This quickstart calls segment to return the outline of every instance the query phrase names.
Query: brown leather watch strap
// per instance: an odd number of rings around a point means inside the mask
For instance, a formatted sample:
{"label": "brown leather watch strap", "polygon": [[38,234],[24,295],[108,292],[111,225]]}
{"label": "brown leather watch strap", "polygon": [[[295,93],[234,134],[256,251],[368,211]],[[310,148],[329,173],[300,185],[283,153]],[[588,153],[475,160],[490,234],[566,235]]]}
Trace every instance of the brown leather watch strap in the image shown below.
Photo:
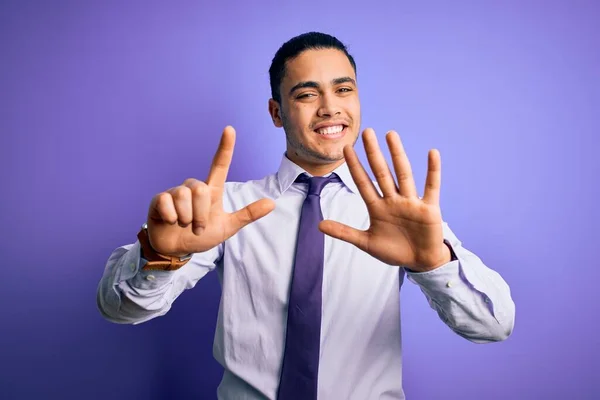
{"label": "brown leather watch strap", "polygon": [[142,256],[147,262],[142,268],[142,270],[154,270],[173,271],[179,269],[191,259],[191,255],[182,258],[178,257],[166,256],[156,252],[152,247],[149,240],[147,229],[143,228],[139,232],[137,236],[141,246]]}
{"label": "brown leather watch strap", "polygon": [[444,239],[444,244],[449,248],[451,256],[451,262],[453,261],[457,261],[458,259],[452,246],[448,240],[446,239]]}

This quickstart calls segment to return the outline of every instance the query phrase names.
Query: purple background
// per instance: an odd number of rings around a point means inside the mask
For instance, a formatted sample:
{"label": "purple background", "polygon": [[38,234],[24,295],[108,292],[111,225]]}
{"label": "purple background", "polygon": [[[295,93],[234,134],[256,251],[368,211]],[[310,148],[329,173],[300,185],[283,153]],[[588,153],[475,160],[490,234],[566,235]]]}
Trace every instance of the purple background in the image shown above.
{"label": "purple background", "polygon": [[213,398],[222,372],[212,356],[212,343],[220,291],[215,273],[181,296],[169,315],[138,326],[119,326],[104,321],[95,307],[96,287],[110,252],[117,246],[134,241],[152,195],[193,176],[203,180],[223,127],[231,123],[239,133],[229,180],[257,179],[276,170],[285,146],[283,132],[273,127],[267,112],[269,63],[280,43],[308,29],[331,32],[347,43],[358,64],[364,127],[373,126],[382,141],[387,128],[400,132],[411,160],[420,191],[424,183],[427,149],[439,147],[443,161],[442,206],[444,218],[463,242],[509,282],[517,308],[517,325],[510,339],[499,344],[475,345],[452,333],[431,310],[417,287],[408,281],[403,289],[404,379],[408,399],[591,399],[600,397],[600,343],[595,321],[599,315],[598,290],[600,282],[597,228],[600,218],[597,206],[599,161],[597,150],[600,121],[600,6],[592,1],[437,1],[364,2],[359,6],[344,2],[273,1],[255,2],[129,2],[3,1],[0,6],[0,78],[1,280],[0,398],[7,399],[118,399]]}

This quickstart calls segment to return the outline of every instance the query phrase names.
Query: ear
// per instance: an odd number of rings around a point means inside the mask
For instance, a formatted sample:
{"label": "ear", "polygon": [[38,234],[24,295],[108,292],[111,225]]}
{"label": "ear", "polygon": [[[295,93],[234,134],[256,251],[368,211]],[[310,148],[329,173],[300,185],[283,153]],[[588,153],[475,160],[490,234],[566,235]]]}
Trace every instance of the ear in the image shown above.
{"label": "ear", "polygon": [[281,116],[280,105],[278,102],[271,98],[269,101],[268,105],[269,113],[275,126],[276,127],[281,128],[283,125]]}

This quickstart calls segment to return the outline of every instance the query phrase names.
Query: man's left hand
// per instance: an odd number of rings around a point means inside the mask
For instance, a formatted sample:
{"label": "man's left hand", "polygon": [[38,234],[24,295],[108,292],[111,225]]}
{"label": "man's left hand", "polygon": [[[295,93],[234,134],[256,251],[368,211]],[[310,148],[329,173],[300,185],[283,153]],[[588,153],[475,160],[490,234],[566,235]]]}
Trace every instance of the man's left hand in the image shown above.
{"label": "man's left hand", "polygon": [[331,220],[322,221],[319,227],[322,232],[330,236],[350,243],[385,263],[392,265],[404,266],[416,272],[431,271],[451,261],[450,249],[444,243],[441,212],[439,203],[441,180],[441,164],[440,155],[437,150],[430,150],[428,156],[428,168],[423,198],[418,197],[410,164],[398,134],[392,131],[388,132],[386,138],[397,180],[395,180],[379,147],[375,133],[372,129],[366,129],[363,133],[363,141],[368,161],[380,188],[382,196],[378,191],[360,162],[354,149],[349,145],[344,148],[344,155],[353,179],[367,207],[370,219],[370,226],[365,232]]}

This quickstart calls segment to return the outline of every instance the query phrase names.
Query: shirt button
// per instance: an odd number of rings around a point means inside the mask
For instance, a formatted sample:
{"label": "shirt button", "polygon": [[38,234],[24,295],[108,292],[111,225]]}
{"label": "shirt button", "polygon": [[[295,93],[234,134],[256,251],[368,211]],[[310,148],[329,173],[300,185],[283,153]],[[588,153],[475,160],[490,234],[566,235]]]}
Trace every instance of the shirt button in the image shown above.
{"label": "shirt button", "polygon": [[155,276],[153,275],[147,275],[146,278],[148,281],[153,281],[155,280]]}
{"label": "shirt button", "polygon": [[490,301],[491,300],[487,297],[485,297],[484,301],[486,302],[484,303],[489,303]]}
{"label": "shirt button", "polygon": [[453,286],[453,282],[452,281],[448,281],[446,285],[449,289],[450,288]]}
{"label": "shirt button", "polygon": [[131,263],[130,266],[130,268],[132,272],[135,271],[136,266],[135,263]]}

